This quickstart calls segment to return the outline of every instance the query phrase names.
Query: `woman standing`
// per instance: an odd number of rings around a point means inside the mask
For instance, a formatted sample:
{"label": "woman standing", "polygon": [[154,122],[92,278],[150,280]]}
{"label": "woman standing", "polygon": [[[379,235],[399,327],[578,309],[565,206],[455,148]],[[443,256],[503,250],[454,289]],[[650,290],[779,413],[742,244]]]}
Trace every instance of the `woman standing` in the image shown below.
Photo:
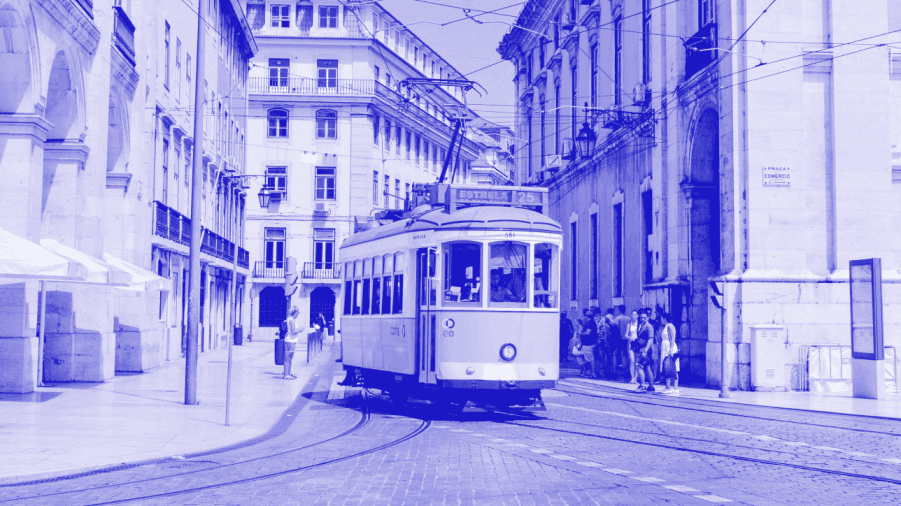
{"label": "woman standing", "polygon": [[676,331],[674,325],[669,322],[669,315],[663,311],[659,313],[661,328],[661,353],[660,351],[661,363],[660,368],[663,376],[666,382],[666,388],[660,393],[668,395],[679,395],[678,384],[679,363],[678,352],[678,348],[675,341],[676,335]]}
{"label": "woman standing", "polygon": [[295,305],[291,311],[290,316],[287,321],[288,325],[288,331],[285,337],[285,353],[283,375],[283,379],[296,379],[295,375],[291,374],[291,369],[293,357],[295,352],[299,337],[307,328],[299,323],[299,310]]}
{"label": "woman standing", "polygon": [[628,326],[627,335],[627,345],[629,348],[628,352],[630,377],[630,384],[638,384],[637,378],[636,359],[634,350],[632,348],[631,344],[637,340],[638,336],[638,311],[634,309],[631,313],[631,318]]}

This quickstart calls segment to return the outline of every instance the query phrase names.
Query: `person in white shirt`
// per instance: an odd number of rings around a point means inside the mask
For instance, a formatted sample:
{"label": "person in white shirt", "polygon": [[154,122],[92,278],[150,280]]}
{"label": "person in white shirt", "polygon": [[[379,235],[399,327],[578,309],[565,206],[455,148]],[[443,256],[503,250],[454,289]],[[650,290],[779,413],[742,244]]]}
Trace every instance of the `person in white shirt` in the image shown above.
{"label": "person in white shirt", "polygon": [[285,337],[285,351],[283,375],[283,379],[296,379],[295,375],[291,374],[291,369],[293,357],[295,352],[299,337],[305,331],[306,327],[301,324],[299,320],[299,312],[298,307],[294,306],[287,321],[288,325],[288,331]]}
{"label": "person in white shirt", "polygon": [[661,338],[660,369],[666,381],[666,388],[660,393],[668,395],[679,395],[678,384],[679,361],[678,352],[678,348],[676,344],[676,331],[674,325],[669,322],[670,318],[668,314],[664,312],[660,312]]}

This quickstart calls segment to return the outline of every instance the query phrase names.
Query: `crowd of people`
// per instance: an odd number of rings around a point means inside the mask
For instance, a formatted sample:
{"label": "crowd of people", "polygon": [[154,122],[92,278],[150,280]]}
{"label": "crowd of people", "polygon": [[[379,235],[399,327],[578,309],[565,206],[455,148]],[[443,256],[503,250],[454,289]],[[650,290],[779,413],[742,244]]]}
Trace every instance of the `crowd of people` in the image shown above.
{"label": "crowd of people", "polygon": [[656,392],[655,382],[665,386],[661,394],[678,395],[679,352],[676,342],[676,330],[668,313],[659,308],[640,308],[627,313],[625,305],[609,308],[604,315],[597,307],[583,309],[583,316],[573,323],[568,317],[566,312],[561,313],[560,332],[561,358],[574,355],[580,366],[580,375],[590,378],[616,379],[622,376],[628,377],[629,383],[638,385],[638,392]]}

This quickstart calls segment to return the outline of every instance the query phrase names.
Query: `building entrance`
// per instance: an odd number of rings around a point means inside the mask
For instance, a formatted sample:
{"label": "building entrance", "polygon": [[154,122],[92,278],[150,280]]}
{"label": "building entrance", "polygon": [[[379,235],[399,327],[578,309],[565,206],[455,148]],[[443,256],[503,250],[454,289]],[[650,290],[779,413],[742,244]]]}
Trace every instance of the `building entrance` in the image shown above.
{"label": "building entrance", "polygon": [[287,306],[283,287],[271,286],[265,288],[260,292],[259,317],[258,327],[279,327],[281,323],[287,319]]}
{"label": "building entrance", "polygon": [[334,336],[334,315],[336,298],[335,294],[330,288],[324,287],[318,287],[310,294],[310,326],[318,322],[318,316],[321,312],[325,320],[329,331],[329,335]]}

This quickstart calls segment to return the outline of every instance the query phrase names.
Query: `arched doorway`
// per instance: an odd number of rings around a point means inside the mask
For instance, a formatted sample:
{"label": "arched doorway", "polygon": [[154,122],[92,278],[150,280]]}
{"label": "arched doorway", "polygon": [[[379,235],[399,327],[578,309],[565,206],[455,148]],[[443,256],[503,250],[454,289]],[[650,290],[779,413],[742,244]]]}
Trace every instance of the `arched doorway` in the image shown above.
{"label": "arched doorway", "polygon": [[[689,228],[690,292],[688,308],[689,338],[698,342],[693,348],[704,354],[691,357],[690,374],[698,379],[706,377],[706,353],[699,350],[705,350],[706,342],[710,340],[708,320],[708,280],[719,272],[721,263],[721,190],[719,164],[719,133],[718,116],[715,110],[709,109],[699,115],[694,131],[690,154],[688,181],[683,185],[688,213]],[[720,339],[718,334],[714,340]]]}
{"label": "arched doorway", "polygon": [[279,327],[282,322],[286,320],[287,316],[287,308],[284,288],[279,286],[270,286],[261,290],[259,298],[259,310],[258,327]]}
{"label": "arched doorway", "polygon": [[334,335],[334,316],[336,297],[334,292],[329,287],[318,287],[310,294],[310,325],[316,323],[315,318],[322,312],[328,326],[330,335]]}

